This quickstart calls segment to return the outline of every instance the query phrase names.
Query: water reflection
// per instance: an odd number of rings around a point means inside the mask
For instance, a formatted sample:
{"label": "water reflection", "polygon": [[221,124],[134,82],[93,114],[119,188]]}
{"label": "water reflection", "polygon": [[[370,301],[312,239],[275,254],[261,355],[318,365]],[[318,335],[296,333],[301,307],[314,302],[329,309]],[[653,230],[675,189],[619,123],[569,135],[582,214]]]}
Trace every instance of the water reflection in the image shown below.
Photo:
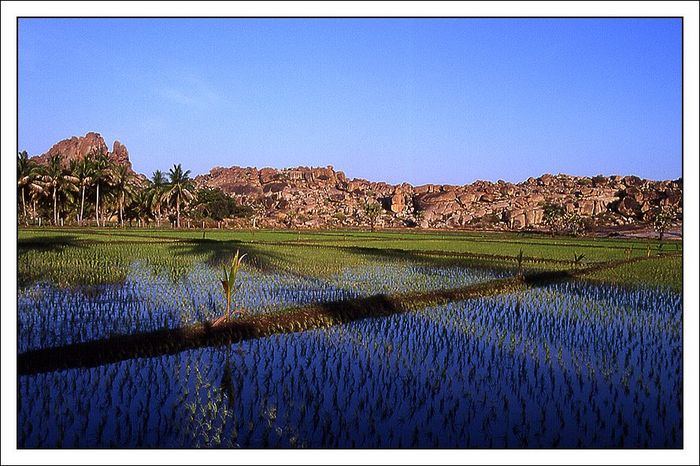
{"label": "water reflection", "polygon": [[[224,301],[221,295],[220,271],[201,263],[193,266],[189,273],[176,281],[141,262],[134,262],[124,283],[93,286],[87,289],[58,287],[48,282],[39,282],[18,291],[18,344],[20,352],[88,341],[113,335],[153,331],[166,328],[176,328],[192,323],[213,320],[224,314]],[[425,291],[464,286],[506,276],[508,271],[451,267],[428,267],[411,264],[389,264],[384,266],[360,267],[349,267],[324,279],[283,274],[264,274],[251,269],[239,272],[241,287],[234,297],[233,308],[244,309],[246,314],[260,315],[303,304],[345,300],[382,293],[388,294],[410,291]]]}
{"label": "water reflection", "polygon": [[19,378],[18,439],[21,447],[471,447],[586,447],[679,448],[682,444],[681,295],[666,291],[574,283],[562,283],[519,293],[457,303],[379,319],[367,319],[331,328],[251,340],[224,348],[205,348],[158,358],[132,360],[87,370],[70,370]]}

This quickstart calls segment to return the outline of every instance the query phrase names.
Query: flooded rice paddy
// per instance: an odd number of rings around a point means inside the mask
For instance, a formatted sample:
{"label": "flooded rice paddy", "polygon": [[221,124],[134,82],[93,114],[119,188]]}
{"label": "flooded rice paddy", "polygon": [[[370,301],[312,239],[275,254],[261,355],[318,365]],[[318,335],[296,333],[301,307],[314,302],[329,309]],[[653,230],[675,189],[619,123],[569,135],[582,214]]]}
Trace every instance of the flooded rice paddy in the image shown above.
{"label": "flooded rice paddy", "polygon": [[[154,358],[134,359],[89,369],[73,369],[18,377],[18,442],[20,447],[325,447],[633,447],[682,447],[682,301],[679,293],[663,288],[629,287],[573,281],[531,288],[525,291],[434,306],[388,317],[366,319],[323,329],[269,336],[223,347],[207,347]],[[48,281],[37,281],[18,290],[18,352],[22,352],[110,336],[179,326],[216,317],[224,311],[217,274],[202,262],[176,281],[135,260],[122,282],[88,287],[59,287]],[[252,314],[268,313],[299,304],[349,299],[364,296],[460,287],[512,275],[513,271],[389,263],[358,267],[352,265],[324,278],[246,269],[234,304]]]}
{"label": "flooded rice paddy", "polygon": [[[175,279],[135,261],[123,282],[85,287],[59,287],[49,281],[37,282],[19,291],[18,306],[18,344],[20,352],[87,341],[119,334],[127,334],[170,328],[214,319],[225,312],[225,304],[221,292],[220,271],[202,263],[196,264],[183,276]],[[462,287],[512,275],[512,272],[492,269],[474,269],[454,267],[430,267],[422,265],[392,263],[367,267],[348,267],[340,272],[321,278],[283,273],[266,274],[252,269],[241,271],[238,280],[240,287],[234,298],[234,307],[243,310],[249,315],[258,315],[304,304],[344,300],[379,294],[405,293],[411,291],[427,292],[445,288]]]}

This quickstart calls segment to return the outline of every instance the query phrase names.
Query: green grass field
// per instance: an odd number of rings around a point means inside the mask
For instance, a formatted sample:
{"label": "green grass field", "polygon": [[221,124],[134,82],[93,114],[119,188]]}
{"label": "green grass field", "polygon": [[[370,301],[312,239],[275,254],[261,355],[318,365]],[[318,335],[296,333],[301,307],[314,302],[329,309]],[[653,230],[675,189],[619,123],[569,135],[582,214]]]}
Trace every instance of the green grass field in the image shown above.
{"label": "green grass field", "polygon": [[658,241],[629,239],[555,237],[505,233],[312,231],[151,230],[137,229],[45,229],[20,229],[18,241],[20,285],[39,279],[49,279],[63,286],[98,284],[123,280],[134,260],[147,264],[159,273],[179,277],[200,261],[213,266],[229,258],[237,250],[247,254],[248,266],[264,271],[278,271],[320,278],[338,272],[348,266],[374,265],[389,262],[405,261],[429,265],[453,265],[513,269],[521,249],[524,257],[523,268],[538,270],[566,270],[574,267],[574,255],[583,255],[581,266],[644,257],[650,259],[592,273],[588,279],[631,285],[660,286],[680,290],[682,285],[682,242],[666,241],[659,247]]}

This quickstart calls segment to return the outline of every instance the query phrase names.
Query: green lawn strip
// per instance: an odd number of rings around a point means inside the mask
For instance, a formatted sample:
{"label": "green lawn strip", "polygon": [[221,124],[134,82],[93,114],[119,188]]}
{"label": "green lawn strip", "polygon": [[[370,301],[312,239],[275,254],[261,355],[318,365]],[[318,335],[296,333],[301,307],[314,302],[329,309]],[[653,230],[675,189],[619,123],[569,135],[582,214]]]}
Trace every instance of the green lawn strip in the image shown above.
{"label": "green lawn strip", "polygon": [[[584,254],[587,261],[600,261],[647,255],[648,251],[657,252],[657,243],[646,240],[594,240],[583,238],[561,238],[513,241],[500,239],[492,234],[484,238],[472,236],[462,237],[455,235],[450,239],[441,239],[443,235],[422,233],[403,236],[400,240],[382,239],[388,235],[377,233],[372,236],[364,234],[360,237],[353,233],[354,237],[336,242],[332,240],[333,234],[324,232],[306,233],[299,241],[293,232],[262,231],[252,235],[248,232],[232,231],[208,231],[204,235],[207,240],[248,242],[258,244],[276,244],[281,243],[293,245],[303,244],[308,245],[359,246],[380,249],[401,249],[409,251],[419,250],[479,254],[496,254],[502,256],[517,256],[521,248],[528,257],[569,261],[575,253]],[[31,237],[58,238],[68,236],[83,240],[110,242],[132,240],[146,242],[159,240],[168,241],[202,239],[202,231],[103,229],[99,230],[81,229],[20,229],[20,242]],[[678,242],[670,241],[663,243],[662,252],[678,252],[682,248]]]}
{"label": "green lawn strip", "polygon": [[[18,266],[20,285],[45,278],[63,286],[91,285],[123,281],[132,263],[136,260],[153,267],[155,272],[169,274],[175,279],[187,274],[190,267],[199,261],[216,266],[237,250],[248,254],[249,265],[265,272],[280,272],[319,277],[337,273],[349,266],[378,265],[390,261],[395,263],[414,262],[430,266],[483,267],[511,270],[516,267],[518,252],[523,249],[525,270],[564,269],[572,267],[574,253],[584,254],[583,263],[588,264],[624,259],[620,254],[621,248],[613,249],[612,258],[606,249],[590,249],[558,246],[555,239],[553,244],[528,247],[515,244],[481,243],[483,252],[457,251],[461,246],[479,244],[466,242],[443,243],[443,248],[432,249],[439,243],[411,241],[340,243],[295,243],[283,241],[241,241],[236,234],[228,233],[220,239],[185,238],[182,231],[159,231],[103,229],[20,229]],[[644,257],[657,254],[655,249],[638,250],[633,257]],[[653,285],[655,274],[642,274],[638,280]],[[590,255],[597,252],[598,258]]]}
{"label": "green lawn strip", "polygon": [[647,260],[621,264],[615,267],[591,272],[584,275],[586,279],[602,282],[636,286],[657,286],[667,288],[677,292],[681,292],[683,283],[682,256],[678,255],[671,256],[651,257]]}

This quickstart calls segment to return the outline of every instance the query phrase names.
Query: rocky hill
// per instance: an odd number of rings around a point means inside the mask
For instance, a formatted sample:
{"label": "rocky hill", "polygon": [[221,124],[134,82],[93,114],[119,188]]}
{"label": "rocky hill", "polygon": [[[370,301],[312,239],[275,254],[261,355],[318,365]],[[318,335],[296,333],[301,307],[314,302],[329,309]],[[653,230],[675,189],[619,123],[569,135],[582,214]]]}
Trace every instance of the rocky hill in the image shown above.
{"label": "rocky hill", "polygon": [[[299,227],[318,228],[368,225],[363,206],[367,203],[379,203],[383,207],[375,225],[382,227],[418,226],[429,228],[539,229],[543,227],[545,205],[559,204],[569,213],[576,213],[585,219],[595,219],[596,226],[651,225],[653,211],[661,206],[675,206],[681,215],[682,180],[656,181],[641,179],[635,176],[609,176],[583,177],[548,174],[519,183],[478,181],[462,186],[430,184],[415,186],[405,183],[397,185],[360,179],[348,179],[342,171],[337,171],[332,167],[302,167],[282,169],[266,168],[244,168],[235,166],[228,168],[215,167],[207,174],[196,176],[195,183],[200,187],[220,188],[241,203],[255,208],[257,225],[265,227]],[[51,156],[61,153],[66,166],[71,160],[81,159],[93,150],[104,151],[116,163],[125,165],[133,172],[127,148],[118,141],[114,141],[111,152],[100,133],[90,132],[84,136],[65,139],[55,144],[45,153],[33,158],[40,163],[46,163]],[[147,177],[136,174],[140,185]]]}
{"label": "rocky hill", "polygon": [[47,152],[33,158],[37,163],[46,164],[50,158],[57,154],[61,154],[63,158],[63,165],[68,166],[72,160],[80,160],[93,151],[106,153],[110,160],[120,165],[126,165],[133,174],[133,171],[127,148],[122,144],[118,140],[114,141],[112,150],[110,152],[104,139],[99,133],[93,132],[89,132],[84,136],[76,137],[76,136],[60,141],[52,146]]}
{"label": "rocky hill", "polygon": [[365,202],[379,201],[383,208],[376,225],[384,227],[419,226],[434,228],[491,228],[512,229],[537,228],[543,225],[545,204],[562,205],[568,213],[577,213],[584,218],[594,218],[599,226],[642,224],[651,222],[651,211],[660,206],[680,206],[682,195],[682,181],[651,181],[632,176],[598,176],[593,178],[548,174],[519,183],[479,181],[462,186],[428,184],[415,187],[407,183],[396,185],[359,179],[348,180],[344,173],[329,166],[324,168],[301,167],[285,169],[262,168],[218,167],[196,178],[197,185],[219,188],[235,197],[243,204],[264,206],[259,213],[260,225],[269,227],[302,226],[311,228],[367,225],[363,207]]}

